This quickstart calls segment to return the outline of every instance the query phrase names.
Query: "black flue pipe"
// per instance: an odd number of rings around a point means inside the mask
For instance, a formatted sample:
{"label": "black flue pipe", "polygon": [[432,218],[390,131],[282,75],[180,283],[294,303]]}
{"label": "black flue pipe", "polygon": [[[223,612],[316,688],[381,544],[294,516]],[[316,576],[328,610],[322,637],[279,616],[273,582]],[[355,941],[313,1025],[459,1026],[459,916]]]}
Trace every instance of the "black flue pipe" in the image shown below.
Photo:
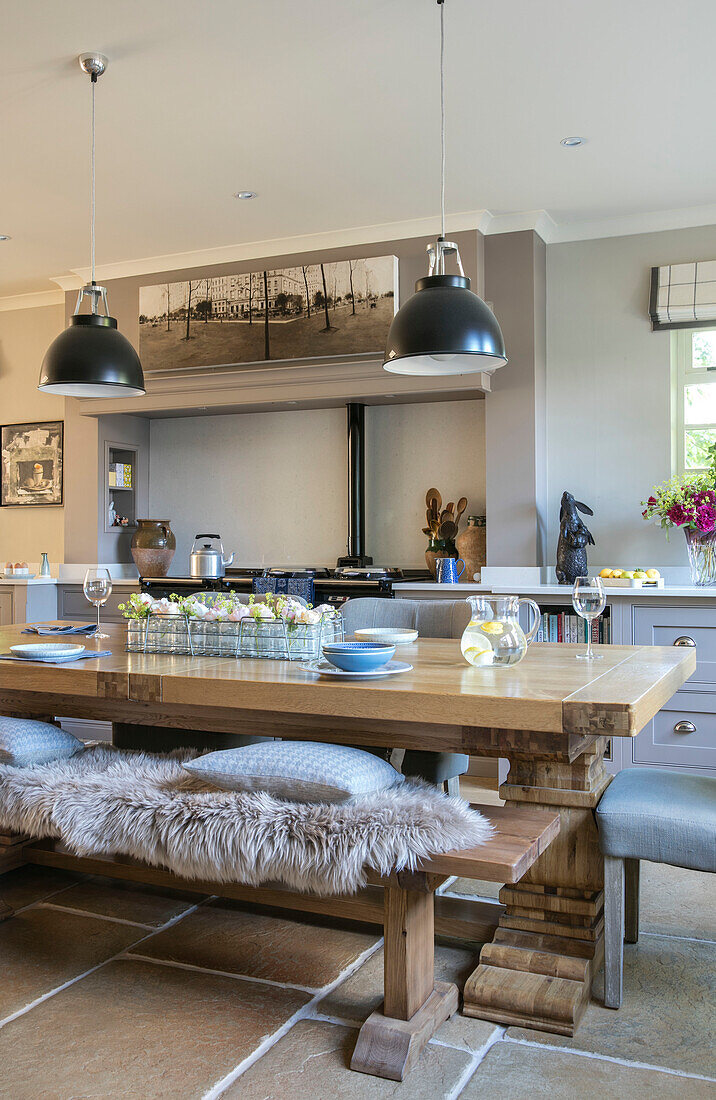
{"label": "black flue pipe", "polygon": [[337,566],[364,567],[371,564],[373,559],[365,554],[365,405],[353,402],[347,404],[348,460],[348,525],[347,556],[338,559]]}

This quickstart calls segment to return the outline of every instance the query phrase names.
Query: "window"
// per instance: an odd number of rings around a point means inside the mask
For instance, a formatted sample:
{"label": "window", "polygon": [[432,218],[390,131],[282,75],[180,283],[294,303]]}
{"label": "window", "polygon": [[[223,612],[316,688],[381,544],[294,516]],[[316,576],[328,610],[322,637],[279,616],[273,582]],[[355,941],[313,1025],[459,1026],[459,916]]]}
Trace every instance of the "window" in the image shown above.
{"label": "window", "polygon": [[716,442],[716,328],[701,330],[678,330],[672,334],[675,369],[675,473],[703,470],[709,466],[708,448]]}

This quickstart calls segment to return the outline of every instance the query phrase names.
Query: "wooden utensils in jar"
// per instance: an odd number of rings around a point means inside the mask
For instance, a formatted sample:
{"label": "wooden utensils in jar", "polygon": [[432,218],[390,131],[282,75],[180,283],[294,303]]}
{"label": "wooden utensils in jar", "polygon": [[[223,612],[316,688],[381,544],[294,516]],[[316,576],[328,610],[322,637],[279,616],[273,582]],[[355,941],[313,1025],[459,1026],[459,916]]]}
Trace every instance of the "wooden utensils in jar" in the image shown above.
{"label": "wooden utensils in jar", "polygon": [[455,540],[458,535],[460,518],[467,506],[467,497],[461,497],[457,503],[457,508],[453,501],[449,501],[444,509],[442,505],[442,496],[436,488],[430,488],[426,495],[426,526],[421,530],[431,539],[426,554],[426,561],[433,576],[435,575],[435,558],[440,557],[458,557]]}

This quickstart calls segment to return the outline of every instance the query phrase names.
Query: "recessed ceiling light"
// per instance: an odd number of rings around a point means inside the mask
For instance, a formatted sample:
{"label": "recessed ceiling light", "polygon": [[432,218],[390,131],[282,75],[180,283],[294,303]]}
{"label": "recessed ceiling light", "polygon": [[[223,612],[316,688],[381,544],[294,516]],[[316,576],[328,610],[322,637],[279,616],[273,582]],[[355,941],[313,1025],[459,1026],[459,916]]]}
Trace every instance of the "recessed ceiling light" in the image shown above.
{"label": "recessed ceiling light", "polygon": [[11,239],[10,235],[0,234],[0,241],[7,241]]}
{"label": "recessed ceiling light", "polygon": [[234,197],[243,200],[248,200],[257,197],[257,193],[253,191],[249,190],[243,190],[236,192]]}
{"label": "recessed ceiling light", "polygon": [[566,147],[575,147],[580,146],[585,143],[585,139],[580,136],[569,136],[561,139],[560,144]]}

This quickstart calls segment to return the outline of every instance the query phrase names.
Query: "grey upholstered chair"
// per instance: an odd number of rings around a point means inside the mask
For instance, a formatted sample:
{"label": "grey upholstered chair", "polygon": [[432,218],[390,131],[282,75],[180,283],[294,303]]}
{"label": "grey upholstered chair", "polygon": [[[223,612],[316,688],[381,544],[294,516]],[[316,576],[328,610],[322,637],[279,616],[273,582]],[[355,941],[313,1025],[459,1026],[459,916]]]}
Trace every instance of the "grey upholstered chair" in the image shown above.
{"label": "grey upholstered chair", "polygon": [[[393,627],[419,630],[420,636],[438,638],[460,638],[470,617],[468,606],[463,600],[405,600],[381,598],[358,598],[347,601],[342,608],[347,637],[357,629],[373,627]],[[449,794],[459,794],[458,776],[466,772],[469,765],[469,757],[463,754],[406,750],[402,767],[404,775],[417,776],[437,785],[446,785]],[[409,653],[406,649],[400,655],[409,661]]]}
{"label": "grey upholstered chair", "polygon": [[622,1000],[623,970],[623,942],[636,943],[638,939],[639,911],[639,861],[643,859],[712,873],[716,871],[716,778],[684,774],[649,767],[626,769],[618,773],[602,797],[596,811],[600,845],[605,861],[604,909],[605,915],[605,1007],[619,1008]]}

